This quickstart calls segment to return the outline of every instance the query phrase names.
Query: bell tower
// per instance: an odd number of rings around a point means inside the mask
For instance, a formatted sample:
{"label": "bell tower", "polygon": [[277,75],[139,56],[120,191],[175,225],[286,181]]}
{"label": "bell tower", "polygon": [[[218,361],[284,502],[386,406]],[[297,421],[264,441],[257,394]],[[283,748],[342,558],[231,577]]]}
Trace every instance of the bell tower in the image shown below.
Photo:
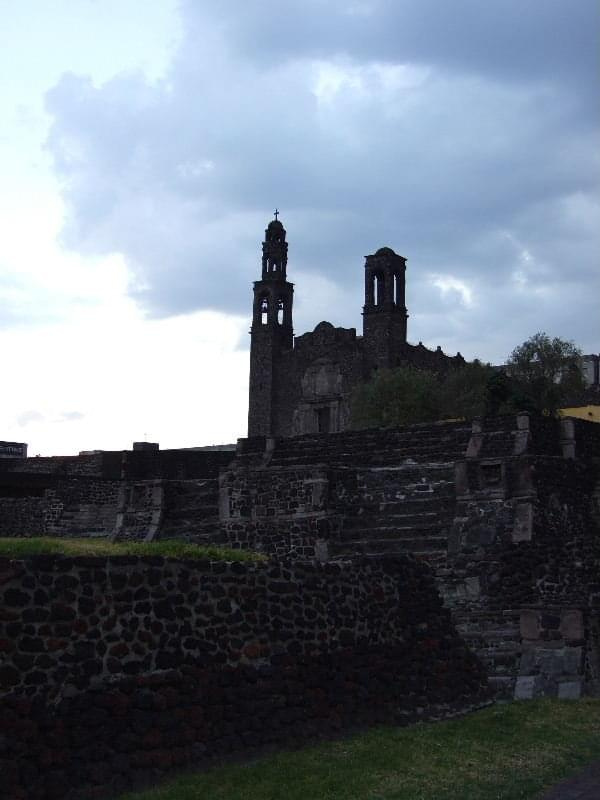
{"label": "bell tower", "polygon": [[275,210],[275,217],[268,225],[262,247],[262,278],[254,283],[253,314],[251,332],[248,436],[271,435],[273,431],[274,398],[276,386],[278,361],[282,353],[293,348],[293,325],[292,320],[293,284],[287,281],[287,251],[286,232]]}
{"label": "bell tower", "polygon": [[365,265],[365,304],[363,310],[363,330],[364,340],[370,352],[375,366],[386,368],[397,366],[398,355],[407,341],[407,311],[405,303],[405,281],[406,259],[398,255],[389,246],[378,249],[375,254],[366,256]]}

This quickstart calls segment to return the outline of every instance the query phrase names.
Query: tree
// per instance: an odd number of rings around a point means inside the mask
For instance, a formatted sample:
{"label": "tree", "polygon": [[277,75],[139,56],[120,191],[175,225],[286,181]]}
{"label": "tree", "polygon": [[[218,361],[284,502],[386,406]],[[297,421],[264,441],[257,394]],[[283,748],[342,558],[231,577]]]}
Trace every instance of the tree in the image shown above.
{"label": "tree", "polygon": [[355,428],[392,426],[445,419],[468,418],[485,414],[488,401],[488,383],[494,374],[493,368],[476,361],[455,369],[451,369],[444,373],[438,373],[406,367],[378,371],[370,382],[357,387],[351,400],[351,425]]}
{"label": "tree", "polygon": [[519,401],[516,390],[516,384],[515,380],[510,378],[503,370],[497,369],[493,369],[486,383],[486,393],[485,416],[496,416],[511,413],[518,410],[526,410],[525,406]]}
{"label": "tree", "polygon": [[494,416],[525,411],[536,413],[554,413],[585,388],[580,368],[581,351],[571,342],[549,337],[544,333],[538,333],[513,350],[508,362],[506,371],[483,364],[477,360],[441,374],[407,367],[378,371],[370,382],[361,385],[354,391],[351,402],[351,426],[355,428],[392,426],[445,419],[471,419],[477,416]]}
{"label": "tree", "polygon": [[582,352],[572,341],[563,340],[557,337],[551,339],[545,332],[539,332],[514,349],[507,363],[508,374],[516,384],[514,394],[519,395],[524,409],[555,414],[559,408],[585,389],[585,385],[580,367]]}
{"label": "tree", "polygon": [[440,381],[441,418],[471,418],[488,414],[489,394],[489,386],[495,375],[495,370],[489,365],[485,365],[476,360],[455,369],[449,370]]}
{"label": "tree", "polygon": [[354,392],[351,401],[351,426],[355,428],[376,427],[385,427],[439,419],[441,410],[439,392],[439,381],[434,373],[403,367],[390,370],[379,370],[368,383],[359,385]]}

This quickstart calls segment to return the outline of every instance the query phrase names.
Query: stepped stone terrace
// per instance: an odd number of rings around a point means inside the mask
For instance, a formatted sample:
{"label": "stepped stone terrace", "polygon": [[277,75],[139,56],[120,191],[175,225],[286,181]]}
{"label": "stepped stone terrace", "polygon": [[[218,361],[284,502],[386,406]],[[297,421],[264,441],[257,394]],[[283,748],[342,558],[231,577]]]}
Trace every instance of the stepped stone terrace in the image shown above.
{"label": "stepped stone terrace", "polygon": [[431,573],[459,631],[485,664],[491,685],[499,696],[574,695],[599,691],[600,521],[600,426],[580,420],[557,420],[521,415],[470,422],[461,421],[282,438],[260,436],[240,440],[236,451],[165,451],[106,453],[67,458],[3,459],[0,468],[0,535],[100,536],[150,540],[180,536],[194,542],[246,548],[294,561],[342,562],[357,557],[379,560],[408,556],[421,562]]}

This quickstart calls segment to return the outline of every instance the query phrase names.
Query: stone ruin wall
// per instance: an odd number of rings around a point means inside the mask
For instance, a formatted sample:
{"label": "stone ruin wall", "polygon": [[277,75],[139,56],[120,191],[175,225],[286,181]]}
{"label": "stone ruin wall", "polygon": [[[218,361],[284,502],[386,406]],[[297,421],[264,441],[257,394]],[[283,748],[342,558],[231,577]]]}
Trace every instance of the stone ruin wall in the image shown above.
{"label": "stone ruin wall", "polygon": [[278,557],[327,560],[327,540],[341,527],[341,516],[329,505],[331,470],[323,466],[272,468],[268,467],[229,469],[222,473],[220,479],[220,518],[222,526],[219,542],[235,548],[254,550]]}
{"label": "stone ruin wall", "polygon": [[[500,465],[493,463],[459,465],[457,511],[449,542],[446,570],[438,571],[438,585],[460,631],[476,650],[490,671],[491,681],[500,696],[522,698],[544,695],[575,698],[585,692],[600,694],[597,627],[600,616],[600,535],[592,514],[590,488],[593,474],[587,465],[555,457],[535,456],[504,459]],[[502,485],[484,486],[501,465],[503,472]],[[466,473],[470,473],[468,485],[460,485]]]}
{"label": "stone ruin wall", "polygon": [[[426,443],[412,450],[413,458],[377,459],[355,442],[354,465],[343,462],[349,434],[326,437],[338,454],[326,450],[324,437],[313,437],[312,463],[290,465],[286,454],[307,447],[308,438],[267,443],[251,442],[221,478],[221,542],[271,553],[328,560],[360,553],[381,557],[410,551],[433,568],[439,589],[460,631],[485,664],[497,697],[578,696],[584,692],[600,694],[599,638],[600,596],[599,469],[590,456],[600,453],[599,431],[588,423],[558,422],[521,416],[474,424],[464,443],[462,458],[451,458],[461,440],[458,424],[451,441],[452,426],[440,427],[438,438],[447,437],[446,456]],[[380,454],[388,446],[382,437]]]}
{"label": "stone ruin wall", "polygon": [[139,451],[107,452],[84,456],[58,457],[40,457],[4,460],[0,465],[0,537],[37,536],[79,537],[95,536],[128,539],[154,538],[160,530],[164,535],[186,535],[190,529],[197,531],[208,523],[212,532],[218,525],[218,471],[232,460],[233,454],[228,451],[167,450],[155,452]]}
{"label": "stone ruin wall", "polygon": [[[523,415],[467,425],[463,423],[423,426],[391,432],[356,432],[282,440],[241,440],[235,461],[229,464],[232,454],[219,454],[209,462],[186,453],[138,454],[103,454],[103,458],[42,460],[59,466],[64,493],[107,493],[107,503],[78,504],[75,517],[55,512],[54,534],[90,533],[94,514],[107,520],[105,533],[128,539],[181,535],[192,540],[258,550],[282,558],[328,560],[360,554],[383,557],[411,552],[434,569],[439,589],[459,629],[484,662],[498,697],[550,695],[571,696],[600,690],[598,656],[600,483],[596,457],[600,450],[600,426],[578,421],[555,422]],[[35,534],[40,520],[48,533],[49,509],[69,509],[57,495],[58,482],[41,497],[0,498],[4,530],[22,534],[25,521]],[[94,463],[99,475],[84,475]],[[12,519],[6,508],[20,511]]]}
{"label": "stone ruin wall", "polygon": [[285,562],[187,562],[154,558],[77,558],[39,556],[23,560],[0,559],[0,792],[11,800],[101,797],[157,781],[171,768],[196,767],[224,754],[258,752],[261,747],[293,744],[374,723],[396,723],[466,711],[489,701],[482,667],[454,630],[427,570],[411,557],[379,562],[362,559],[336,564]]}

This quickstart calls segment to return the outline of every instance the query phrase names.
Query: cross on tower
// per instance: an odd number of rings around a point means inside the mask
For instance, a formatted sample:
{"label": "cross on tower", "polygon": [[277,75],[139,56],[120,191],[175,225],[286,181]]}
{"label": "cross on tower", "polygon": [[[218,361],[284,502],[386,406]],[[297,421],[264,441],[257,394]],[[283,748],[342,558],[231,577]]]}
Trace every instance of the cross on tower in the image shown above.
{"label": "cross on tower", "polygon": [[275,219],[277,222],[278,214],[280,213],[277,208],[276,208],[274,212]]}

